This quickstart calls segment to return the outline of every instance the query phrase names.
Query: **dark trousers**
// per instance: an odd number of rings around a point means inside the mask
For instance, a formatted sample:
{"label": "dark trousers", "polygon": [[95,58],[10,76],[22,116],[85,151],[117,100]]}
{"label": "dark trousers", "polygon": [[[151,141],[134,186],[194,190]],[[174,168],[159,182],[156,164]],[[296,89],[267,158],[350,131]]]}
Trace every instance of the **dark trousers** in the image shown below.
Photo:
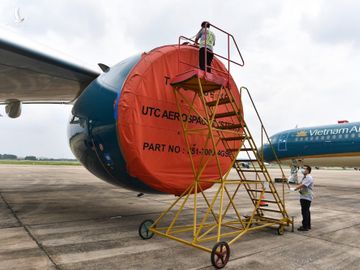
{"label": "dark trousers", "polygon": [[300,199],[301,209],[303,221],[302,219],[302,226],[307,229],[311,228],[311,216],[310,211],[311,201],[303,199]]}
{"label": "dark trousers", "polygon": [[[199,65],[200,69],[205,71],[205,49],[203,46],[199,51]],[[207,50],[207,54],[206,58],[207,66],[207,72],[211,72],[211,64],[213,59],[213,55],[214,55],[212,51],[208,49]]]}

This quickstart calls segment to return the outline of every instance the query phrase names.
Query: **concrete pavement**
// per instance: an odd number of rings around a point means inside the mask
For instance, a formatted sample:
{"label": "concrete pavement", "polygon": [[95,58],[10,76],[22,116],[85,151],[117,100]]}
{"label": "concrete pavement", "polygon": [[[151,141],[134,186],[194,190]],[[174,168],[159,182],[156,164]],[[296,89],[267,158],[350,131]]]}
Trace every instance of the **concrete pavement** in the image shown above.
{"label": "concrete pavement", "polygon": [[[212,269],[209,254],[157,236],[148,241],[140,240],[137,230],[141,221],[148,218],[156,218],[175,197],[164,195],[148,195],[138,198],[136,193],[115,187],[101,181],[79,166],[36,166],[0,165],[0,269],[186,269]],[[247,235],[231,247],[231,258],[225,269],[360,269],[360,172],[349,170],[314,170],[316,198],[312,206],[312,230],[308,232],[287,232],[282,236],[278,236],[269,229],[252,233]],[[286,195],[289,214],[295,216],[296,225],[300,225],[301,217],[297,193],[291,193]],[[189,211],[188,218],[192,219]]]}

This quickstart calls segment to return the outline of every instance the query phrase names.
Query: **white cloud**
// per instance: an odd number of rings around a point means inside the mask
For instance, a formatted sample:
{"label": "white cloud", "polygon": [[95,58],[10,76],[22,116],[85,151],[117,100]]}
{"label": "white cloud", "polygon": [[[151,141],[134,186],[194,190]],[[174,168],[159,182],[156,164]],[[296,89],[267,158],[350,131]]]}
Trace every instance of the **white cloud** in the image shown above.
{"label": "white cloud", "polygon": [[[238,84],[247,86],[251,91],[270,133],[292,128],[296,125],[304,126],[336,123],[337,119],[359,120],[360,108],[357,103],[360,80],[357,73],[360,69],[359,32],[359,19],[360,5],[355,1],[287,1],[283,0],[263,1],[218,1],[212,0],[204,2],[196,1],[108,1],[104,2],[79,0],[67,1],[8,1],[0,2],[0,23],[7,24],[13,31],[70,55],[95,68],[97,63],[101,62],[112,65],[135,53],[148,50],[160,45],[177,42],[177,37],[182,34],[191,36],[196,33],[202,20],[208,20],[228,30],[236,36],[247,65],[233,74]],[[72,155],[67,145],[66,130],[66,123],[68,116],[68,107],[56,106],[25,106],[22,117],[16,120],[0,118],[1,128],[7,131],[0,133],[1,149],[8,149],[15,153],[31,153],[57,157],[61,156],[68,157]],[[20,7],[25,20],[20,26],[13,23],[15,7]],[[218,33],[217,52],[224,52],[224,46]],[[249,121],[254,121],[251,112],[247,110]],[[47,147],[42,146],[44,141],[48,142]],[[40,135],[38,129],[44,128]]]}
{"label": "white cloud", "polygon": [[318,11],[316,15],[310,15],[303,18],[303,25],[305,29],[307,29],[311,36],[315,41],[327,43],[331,44],[336,43],[353,43],[359,46],[360,44],[360,35],[358,34],[360,31],[360,18],[359,14],[360,6],[360,2],[356,0],[345,0],[339,1],[333,0],[331,1],[327,1],[323,3],[321,10]]}

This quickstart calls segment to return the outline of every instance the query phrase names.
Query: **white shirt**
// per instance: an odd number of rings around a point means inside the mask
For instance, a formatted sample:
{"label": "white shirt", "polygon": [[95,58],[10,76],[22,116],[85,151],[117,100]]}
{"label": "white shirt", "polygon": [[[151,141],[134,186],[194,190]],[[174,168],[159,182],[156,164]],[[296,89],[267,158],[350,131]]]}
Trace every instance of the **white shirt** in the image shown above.
{"label": "white shirt", "polygon": [[299,191],[300,195],[300,199],[303,199],[311,201],[313,200],[313,191],[314,181],[311,175],[309,174],[305,175],[300,183],[304,185]]}

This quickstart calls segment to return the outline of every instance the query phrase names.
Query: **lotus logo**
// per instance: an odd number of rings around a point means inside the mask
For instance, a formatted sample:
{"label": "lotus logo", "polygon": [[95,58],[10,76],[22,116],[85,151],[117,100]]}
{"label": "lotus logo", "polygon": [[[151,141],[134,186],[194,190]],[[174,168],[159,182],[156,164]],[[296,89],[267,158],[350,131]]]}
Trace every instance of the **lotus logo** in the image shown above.
{"label": "lotus logo", "polygon": [[308,135],[307,131],[299,131],[298,133],[297,131],[296,137],[306,137]]}

